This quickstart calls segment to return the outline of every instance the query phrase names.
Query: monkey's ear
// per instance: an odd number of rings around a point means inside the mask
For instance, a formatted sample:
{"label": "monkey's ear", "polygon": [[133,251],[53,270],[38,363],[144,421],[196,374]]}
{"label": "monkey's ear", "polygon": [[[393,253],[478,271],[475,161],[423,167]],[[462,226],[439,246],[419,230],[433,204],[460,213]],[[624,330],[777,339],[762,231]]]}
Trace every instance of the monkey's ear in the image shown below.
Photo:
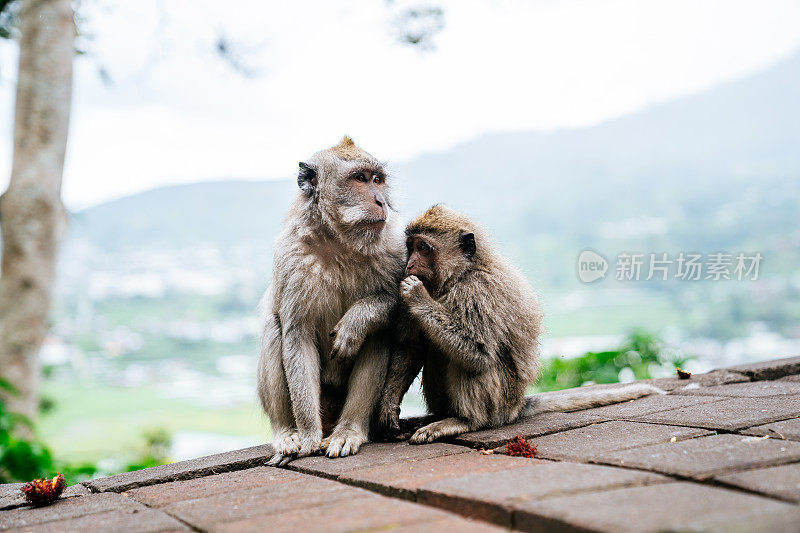
{"label": "monkey's ear", "polygon": [[475,237],[473,233],[469,232],[461,233],[460,240],[460,247],[462,252],[467,258],[471,260],[474,256],[476,252],[476,246]]}
{"label": "monkey's ear", "polygon": [[299,188],[309,196],[311,196],[316,190],[318,179],[316,169],[304,162],[299,162],[299,172],[297,180]]}

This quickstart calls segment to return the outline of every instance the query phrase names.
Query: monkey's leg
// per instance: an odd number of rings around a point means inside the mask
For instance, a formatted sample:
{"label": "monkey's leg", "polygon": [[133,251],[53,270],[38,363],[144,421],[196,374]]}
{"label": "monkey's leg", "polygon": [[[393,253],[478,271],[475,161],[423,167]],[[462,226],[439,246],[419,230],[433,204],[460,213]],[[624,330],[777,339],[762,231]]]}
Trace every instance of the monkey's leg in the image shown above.
{"label": "monkey's leg", "polygon": [[283,346],[283,362],[293,415],[296,425],[300,446],[296,456],[301,457],[311,455],[320,449],[322,437],[322,426],[320,408],[320,363],[312,329],[298,325],[287,327],[284,323]]}
{"label": "monkey's leg", "polygon": [[370,420],[382,390],[379,384],[384,383],[389,355],[389,343],[386,335],[378,334],[370,337],[366,340],[352,369],[348,383],[348,391],[340,419],[329,440],[326,453],[330,457],[341,457],[357,453],[361,445],[367,441]]}
{"label": "monkey's leg", "polygon": [[394,353],[392,353],[384,390],[380,400],[378,416],[381,432],[387,437],[393,437],[399,434],[401,430],[399,423],[400,403],[422,368],[424,361],[420,347],[416,346],[410,347],[406,344],[395,347]]}
{"label": "monkey's leg", "polygon": [[275,453],[268,463],[274,466],[284,464],[300,450],[300,440],[294,427],[294,421],[289,394],[283,367],[281,330],[279,317],[273,313],[269,313],[263,331],[258,369],[258,392],[262,407],[269,418],[273,433],[273,446]]}
{"label": "monkey's leg", "polygon": [[417,444],[430,443],[436,440],[444,437],[456,435],[470,431],[473,429],[467,422],[457,418],[447,418],[429,424],[418,429],[410,439],[411,444]]}

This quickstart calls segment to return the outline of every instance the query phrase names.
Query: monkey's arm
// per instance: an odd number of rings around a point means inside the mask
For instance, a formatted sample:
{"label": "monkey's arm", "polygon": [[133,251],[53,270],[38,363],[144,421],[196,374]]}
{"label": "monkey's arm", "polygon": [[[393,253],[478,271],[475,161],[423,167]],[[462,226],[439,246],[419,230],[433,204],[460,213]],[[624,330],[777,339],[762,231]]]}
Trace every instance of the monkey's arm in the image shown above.
{"label": "monkey's arm", "polygon": [[469,330],[462,321],[443,305],[432,298],[420,280],[414,276],[410,276],[401,282],[401,295],[406,302],[410,311],[432,342],[455,363],[469,372],[480,373],[490,368],[493,364],[493,358],[491,352],[487,350],[485,345],[476,339],[474,333]]}
{"label": "monkey's arm", "polygon": [[341,357],[346,358],[351,357],[357,353],[367,336],[381,329],[389,328],[394,317],[397,303],[397,296],[386,293],[373,295],[356,301],[338,322],[331,333],[334,340],[330,358]]}
{"label": "monkey's arm", "polygon": [[366,336],[376,331],[387,328],[392,324],[395,310],[398,300],[397,296],[386,293],[369,296],[357,301],[351,307],[345,315],[352,313],[360,323]]}

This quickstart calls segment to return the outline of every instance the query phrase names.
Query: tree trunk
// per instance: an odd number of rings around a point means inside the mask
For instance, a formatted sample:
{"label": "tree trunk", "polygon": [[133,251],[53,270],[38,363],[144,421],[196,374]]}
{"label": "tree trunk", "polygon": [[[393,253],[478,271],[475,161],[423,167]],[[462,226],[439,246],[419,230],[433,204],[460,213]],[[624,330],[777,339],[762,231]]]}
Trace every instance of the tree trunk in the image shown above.
{"label": "tree trunk", "polygon": [[0,376],[19,390],[17,395],[2,394],[8,409],[34,419],[37,413],[39,372],[38,353],[47,331],[58,246],[66,218],[60,195],[70,110],[75,30],[71,0],[22,0],[19,29],[21,34],[19,68],[15,114],[13,163],[9,187],[0,199],[0,229],[2,233],[2,268],[0,276]]}

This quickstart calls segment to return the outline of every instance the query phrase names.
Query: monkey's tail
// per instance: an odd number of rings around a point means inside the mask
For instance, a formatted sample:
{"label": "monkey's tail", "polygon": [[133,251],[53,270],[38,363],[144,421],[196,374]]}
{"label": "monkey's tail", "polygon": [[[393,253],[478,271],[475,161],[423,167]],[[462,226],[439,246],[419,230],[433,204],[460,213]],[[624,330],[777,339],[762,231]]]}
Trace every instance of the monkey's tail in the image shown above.
{"label": "monkey's tail", "polygon": [[666,394],[666,392],[652,385],[640,383],[609,389],[577,391],[557,394],[537,395],[525,397],[526,403],[520,416],[528,416],[548,412],[563,412],[603,406],[635,399],[653,394]]}

